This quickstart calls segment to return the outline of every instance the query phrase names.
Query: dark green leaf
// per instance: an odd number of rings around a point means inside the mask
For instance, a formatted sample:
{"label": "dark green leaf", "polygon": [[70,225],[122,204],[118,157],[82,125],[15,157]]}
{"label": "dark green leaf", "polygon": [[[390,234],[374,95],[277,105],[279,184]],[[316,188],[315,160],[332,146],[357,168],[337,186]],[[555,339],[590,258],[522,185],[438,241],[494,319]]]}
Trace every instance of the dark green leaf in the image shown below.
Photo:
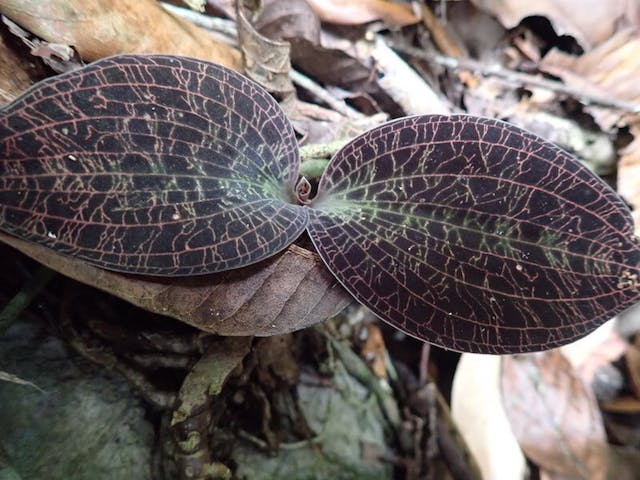
{"label": "dark green leaf", "polygon": [[460,115],[449,117],[435,115],[399,119],[374,129],[353,140],[334,157],[324,175],[310,213],[309,233],[323,260],[352,295],[386,321],[415,337],[455,350],[491,353],[522,352],[550,348],[575,340],[638,300],[640,252],[629,212],[616,193],[564,151],[531,134],[503,122]]}
{"label": "dark green leaf", "polygon": [[209,63],[180,57],[153,55],[149,56],[121,56],[99,61],[86,68],[41,82],[10,105],[0,115],[0,229],[108,269],[158,275],[189,275],[225,270],[257,262],[288,246],[300,233],[306,224],[306,210],[290,204],[299,161],[294,131],[276,102],[255,83],[228,69]]}

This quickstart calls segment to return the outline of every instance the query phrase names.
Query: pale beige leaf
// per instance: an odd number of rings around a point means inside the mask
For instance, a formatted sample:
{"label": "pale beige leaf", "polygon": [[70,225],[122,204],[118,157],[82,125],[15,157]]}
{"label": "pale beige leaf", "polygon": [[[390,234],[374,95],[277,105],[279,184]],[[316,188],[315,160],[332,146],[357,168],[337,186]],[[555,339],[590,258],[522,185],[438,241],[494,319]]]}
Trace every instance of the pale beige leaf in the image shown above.
{"label": "pale beige leaf", "polygon": [[488,355],[468,354],[461,355],[453,381],[451,409],[453,419],[480,468],[484,479],[499,480],[524,480],[526,471],[526,462],[517,441],[512,432],[503,407],[500,391],[500,367],[501,357]]}
{"label": "pale beige leaf", "polygon": [[200,276],[175,278],[126,275],[97,268],[75,258],[60,255],[45,247],[0,233],[0,241],[8,244],[48,267],[76,280],[98,288],[148,310],[175,318],[205,331],[226,336],[276,335],[289,332],[321,322],[336,314],[351,302],[351,298],[338,284],[315,253],[294,245],[277,255],[252,266],[220,273]]}

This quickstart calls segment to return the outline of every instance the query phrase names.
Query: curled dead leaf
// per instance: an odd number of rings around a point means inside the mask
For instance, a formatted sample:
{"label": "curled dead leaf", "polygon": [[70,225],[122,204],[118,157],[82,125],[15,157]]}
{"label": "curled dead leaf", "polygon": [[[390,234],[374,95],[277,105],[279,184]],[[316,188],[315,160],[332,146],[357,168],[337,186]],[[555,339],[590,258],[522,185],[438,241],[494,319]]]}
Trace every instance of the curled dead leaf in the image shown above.
{"label": "curled dead leaf", "polygon": [[127,275],[100,269],[74,258],[59,255],[47,248],[0,233],[0,240],[50,268],[76,280],[102,290],[152,312],[169,316],[211,333],[228,336],[266,336],[286,333],[319,323],[336,314],[351,302],[351,298],[325,268],[319,257],[315,253],[294,245],[277,255],[259,263],[240,269],[205,276],[169,278]]}
{"label": "curled dead leaf", "polygon": [[305,0],[265,0],[254,25],[260,33],[268,38],[286,40],[292,43],[292,50],[295,50],[297,40],[303,39],[313,44],[318,44],[320,40],[320,20],[310,6]]}
{"label": "curled dead leaf", "polygon": [[50,42],[74,46],[86,62],[121,53],[167,53],[195,57],[224,65],[237,70],[241,69],[240,55],[234,48],[217,42],[205,31],[168,13],[155,0],[114,0],[107,2],[96,0],[37,0],[26,2],[22,0],[0,0],[0,12],[24,28]]}
{"label": "curled dead leaf", "polygon": [[245,7],[240,4],[237,13],[239,43],[244,58],[245,68],[247,76],[255,81],[267,90],[273,92],[277,92],[284,95],[294,93],[294,88],[289,75],[291,69],[290,52],[290,43],[270,39],[259,33],[255,28],[251,20],[258,13]]}

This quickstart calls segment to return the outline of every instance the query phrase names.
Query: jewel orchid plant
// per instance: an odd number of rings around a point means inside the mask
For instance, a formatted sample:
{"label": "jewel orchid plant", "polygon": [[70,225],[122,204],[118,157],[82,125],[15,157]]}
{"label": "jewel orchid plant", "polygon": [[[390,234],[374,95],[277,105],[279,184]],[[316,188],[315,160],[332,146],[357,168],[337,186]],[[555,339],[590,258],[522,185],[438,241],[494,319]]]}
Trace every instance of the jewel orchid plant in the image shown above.
{"label": "jewel orchid plant", "polygon": [[468,352],[509,353],[549,349],[580,338],[608,319],[639,300],[640,249],[628,208],[615,192],[568,153],[530,133],[502,121],[463,115],[426,115],[395,119],[356,137],[333,156],[312,197],[309,181],[299,177],[299,151],[293,128],[276,101],[254,82],[224,67],[194,59],[160,55],[127,55],[108,58],[37,84],[0,112],[0,230],[109,270],[152,276],[190,276],[239,268],[262,260],[284,249],[306,231],[322,260],[347,291],[382,319],[410,335],[447,348]]}

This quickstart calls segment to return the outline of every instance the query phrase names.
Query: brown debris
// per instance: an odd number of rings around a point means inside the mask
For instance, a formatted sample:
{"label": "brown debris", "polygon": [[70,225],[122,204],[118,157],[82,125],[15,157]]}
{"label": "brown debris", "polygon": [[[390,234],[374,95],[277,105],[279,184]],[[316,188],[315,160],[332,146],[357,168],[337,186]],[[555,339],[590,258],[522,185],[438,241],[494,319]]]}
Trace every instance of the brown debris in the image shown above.
{"label": "brown debris", "polygon": [[0,12],[27,30],[49,42],[74,46],[86,62],[121,53],[168,53],[194,57],[215,62],[237,70],[241,70],[240,56],[237,50],[213,40],[205,31],[167,13],[158,2],[151,0],[116,0],[108,2],[97,0],[43,0],[35,2],[25,2],[21,0],[0,0]]}

